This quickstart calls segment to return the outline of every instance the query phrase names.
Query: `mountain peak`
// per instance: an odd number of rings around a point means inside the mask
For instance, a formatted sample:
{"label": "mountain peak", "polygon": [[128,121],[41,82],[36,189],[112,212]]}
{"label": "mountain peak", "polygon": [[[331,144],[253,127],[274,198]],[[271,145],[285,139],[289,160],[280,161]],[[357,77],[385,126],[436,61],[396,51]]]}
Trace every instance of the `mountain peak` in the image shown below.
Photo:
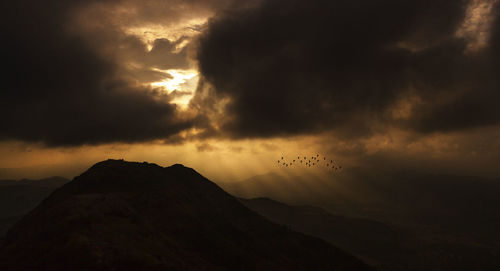
{"label": "mountain peak", "polygon": [[[123,160],[108,159],[97,163],[90,167],[87,171],[76,177],[61,189],[67,192],[71,191],[77,193],[102,192],[123,192],[127,190],[132,193],[139,191],[162,189],[175,184],[184,182],[184,186],[191,184],[195,187],[205,187],[206,185],[201,183],[212,183],[212,189],[219,188],[211,182],[192,169],[179,164],[175,164],[168,167],[163,167],[153,163],[141,162],[131,162]],[[198,183],[198,185],[193,184]]]}
{"label": "mountain peak", "polygon": [[91,166],[87,172],[91,171],[110,170],[126,170],[124,169],[133,170],[158,170],[171,168],[172,169],[188,169],[193,172],[194,170],[185,166],[181,164],[174,164],[168,167],[163,167],[158,165],[154,163],[149,163],[145,161],[143,162],[136,162],[126,161],[123,159],[109,159],[104,161],[99,162]]}
{"label": "mountain peak", "polygon": [[132,167],[161,167],[157,165],[157,164],[145,162],[134,162],[126,161],[123,159],[109,159],[97,163],[92,166],[89,170],[95,170],[107,168],[113,168]]}

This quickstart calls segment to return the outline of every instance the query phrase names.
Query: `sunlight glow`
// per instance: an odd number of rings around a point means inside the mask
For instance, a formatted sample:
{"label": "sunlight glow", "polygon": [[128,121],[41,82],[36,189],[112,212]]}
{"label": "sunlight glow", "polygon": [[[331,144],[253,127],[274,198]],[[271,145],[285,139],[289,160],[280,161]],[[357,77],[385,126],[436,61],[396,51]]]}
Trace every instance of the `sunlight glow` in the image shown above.
{"label": "sunlight glow", "polygon": [[166,72],[174,77],[163,81],[157,82],[152,83],[151,85],[157,87],[164,87],[170,92],[176,90],[183,90],[182,88],[187,81],[198,75],[197,71],[193,70],[179,70],[175,69],[165,70],[154,69],[162,72]]}
{"label": "sunlight glow", "polygon": [[163,81],[155,82],[151,83],[151,86],[156,87],[160,87],[164,89],[168,94],[172,94],[175,90],[179,93],[173,98],[172,102],[182,107],[187,106],[195,91],[198,83],[198,71],[194,70],[183,70],[175,69],[163,70],[155,69],[155,70],[166,73],[170,74],[173,78],[168,78]]}

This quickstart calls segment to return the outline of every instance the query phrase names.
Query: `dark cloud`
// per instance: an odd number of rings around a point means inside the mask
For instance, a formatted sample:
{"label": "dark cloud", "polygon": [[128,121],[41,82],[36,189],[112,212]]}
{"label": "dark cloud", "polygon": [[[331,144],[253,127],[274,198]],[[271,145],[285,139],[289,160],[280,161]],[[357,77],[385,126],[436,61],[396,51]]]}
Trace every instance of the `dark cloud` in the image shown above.
{"label": "dark cloud", "polygon": [[[312,133],[328,130],[342,130],[348,136],[366,135],[383,126],[398,126],[421,132],[450,131],[500,123],[498,68],[498,27],[494,27],[490,45],[477,51],[467,52],[468,40],[457,35],[457,30],[464,21],[469,1],[447,0],[320,1],[270,0],[262,3],[259,7],[223,13],[211,21],[206,32],[199,40],[198,59],[203,81],[212,85],[211,96],[201,89],[192,104],[197,107],[216,108],[221,99],[227,102],[225,115],[216,120],[222,131],[234,137],[264,137]],[[398,117],[391,113],[401,102],[416,97],[411,104],[406,105],[406,115]]]}
{"label": "dark cloud", "polygon": [[99,36],[105,35],[109,37],[115,35],[111,40],[107,40],[107,44],[114,44],[115,50],[111,53],[105,55],[114,57],[115,61],[119,67],[119,73],[125,78],[145,84],[163,81],[174,77],[165,70],[174,69],[195,69],[188,52],[190,49],[189,43],[191,38],[185,36],[173,41],[165,38],[159,38],[154,40],[149,50],[147,46],[139,37],[122,33],[99,33]]}
{"label": "dark cloud", "polygon": [[[13,2],[2,2],[0,22],[2,33],[2,96],[0,100],[0,140],[17,140],[41,143],[52,146],[72,146],[84,144],[97,144],[115,142],[138,142],[158,139],[168,143],[176,144],[186,139],[179,133],[195,126],[204,126],[206,117],[182,113],[172,101],[188,93],[178,90],[168,95],[158,89],[144,86],[148,83],[160,81],[173,77],[170,73],[160,70],[192,68],[189,57],[190,46],[184,46],[192,37],[174,35],[168,39],[161,36],[166,33],[153,33],[154,40],[151,49],[140,36],[148,31],[149,26],[158,26],[164,30],[170,27],[176,31],[185,23],[194,20],[193,25],[197,28],[196,19],[209,16],[217,10],[232,4],[232,0],[153,0],[149,1],[127,0],[86,1],[76,0],[63,1],[53,0],[41,2],[22,0]],[[128,31],[135,28],[135,34]]]}
{"label": "dark cloud", "polygon": [[[111,142],[130,142],[169,138],[186,129],[192,127],[192,121],[181,119],[175,105],[168,103],[174,98],[150,88],[138,86],[121,73],[121,64],[112,56],[103,55],[102,47],[115,45],[110,43],[111,37],[105,36],[97,43],[85,39],[80,32],[75,31],[73,21],[80,10],[93,3],[92,1],[58,1],[52,0],[41,3],[30,1],[19,1],[2,4],[2,66],[2,97],[0,101],[0,139],[14,139],[26,141],[41,142],[50,145],[66,145],[95,144]],[[178,53],[172,53],[172,46],[176,45],[166,40],[158,40],[150,53],[151,57],[146,60],[160,67],[184,67],[182,50]],[[143,77],[158,78],[169,78],[169,74],[138,68]],[[116,30],[111,29],[103,32],[111,33]],[[134,38],[129,38],[129,44],[134,42]],[[145,46],[136,42],[135,47]],[[119,33],[115,36],[127,37]]]}
{"label": "dark cloud", "polygon": [[[98,144],[112,142],[133,142],[160,139],[168,143],[178,143],[187,138],[179,132],[196,127],[198,139],[224,135],[236,137],[265,137],[335,130],[346,136],[362,136],[391,125],[423,132],[446,131],[498,124],[500,119],[497,103],[499,97],[500,29],[498,5],[494,8],[491,36],[488,46],[476,52],[466,53],[468,40],[456,36],[456,30],[463,21],[468,1],[454,0],[310,1],[288,0],[247,1],[227,0],[152,0],[65,1],[49,0],[42,3],[23,0],[1,4],[1,19],[3,61],[2,94],[0,101],[0,140],[11,139],[57,145]],[[145,87],[141,84],[165,80],[173,76],[160,70],[193,68],[190,56],[195,49],[202,79],[190,109],[198,113],[182,114],[171,101],[189,93],[180,90],[167,95],[156,89]],[[193,37],[157,38],[150,47],[139,37],[126,31],[131,27],[154,25],[170,26],[211,14],[216,14],[207,26],[193,22],[193,32],[203,32],[196,48],[192,45]],[[404,99],[413,101],[401,118],[394,117],[391,113]]]}

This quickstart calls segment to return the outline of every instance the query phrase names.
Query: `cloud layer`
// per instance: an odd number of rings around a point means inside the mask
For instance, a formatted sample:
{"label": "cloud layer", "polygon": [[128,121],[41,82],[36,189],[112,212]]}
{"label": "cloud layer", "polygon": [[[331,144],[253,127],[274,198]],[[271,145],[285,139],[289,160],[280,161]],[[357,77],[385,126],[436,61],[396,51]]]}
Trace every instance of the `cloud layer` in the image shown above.
{"label": "cloud layer", "polygon": [[445,132],[500,124],[500,111],[497,105],[500,97],[499,66],[499,4],[492,4],[493,8],[481,17],[489,15],[493,18],[488,43],[481,48],[469,51],[470,37],[456,34],[467,20],[472,1],[441,0],[437,1],[421,0],[398,1],[394,0],[370,1],[324,1],[274,0],[264,2],[257,8],[226,12],[210,21],[207,32],[201,37],[198,52],[199,67],[204,81],[211,85],[212,96],[218,96],[219,100],[197,98],[196,102],[200,107],[211,108],[223,98],[227,102],[225,116],[218,119],[222,131],[232,137],[269,137],[335,130],[347,136],[366,136],[389,127],[397,127],[421,133]]}
{"label": "cloud layer", "polygon": [[[175,68],[185,69],[188,65],[185,47],[176,52],[174,47],[185,38],[174,41],[155,39],[151,52],[136,36],[126,34],[123,25],[116,25],[125,16],[119,11],[130,10],[128,23],[133,25],[143,17],[153,21],[159,18],[172,24],[180,20],[179,1],[169,1],[173,5],[161,14],[148,12],[160,6],[160,1],[151,1],[136,9],[140,1],[59,1],[53,0],[38,2],[22,0],[3,4],[1,17],[3,58],[2,95],[0,102],[0,140],[12,139],[61,146],[115,142],[136,142],[158,139],[167,139],[193,126],[193,120],[184,118],[172,101],[176,95],[168,95],[157,89],[139,84],[168,78],[170,74],[153,70],[152,68],[165,69]],[[191,16],[194,14],[185,14],[181,16]]]}
{"label": "cloud layer", "polygon": [[[85,1],[46,1],[42,3],[23,0],[2,5],[3,84],[0,105],[0,140],[11,139],[57,146],[162,140],[175,143],[185,139],[184,132],[196,129],[199,137],[228,138],[270,138],[333,132],[339,138],[357,139],[397,129],[416,134],[449,133],[500,125],[500,78],[500,5],[494,0],[427,0],[335,1],[267,0],[263,1],[199,0],[140,1],[132,0]],[[172,101],[190,93],[180,90],[167,93],[146,84],[172,78],[169,69],[197,69],[201,72],[200,84],[188,110],[181,110]],[[207,25],[202,20],[212,17]],[[167,37],[158,35],[157,29]]]}

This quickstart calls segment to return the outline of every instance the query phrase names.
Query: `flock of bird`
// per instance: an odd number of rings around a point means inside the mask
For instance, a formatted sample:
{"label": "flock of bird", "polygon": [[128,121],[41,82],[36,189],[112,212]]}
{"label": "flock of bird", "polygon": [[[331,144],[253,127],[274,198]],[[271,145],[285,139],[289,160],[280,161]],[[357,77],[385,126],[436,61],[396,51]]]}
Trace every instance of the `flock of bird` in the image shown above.
{"label": "flock of bird", "polygon": [[316,156],[305,156],[297,155],[297,159],[292,159],[287,161],[284,156],[281,156],[281,159],[277,160],[278,166],[289,167],[305,166],[306,167],[325,167],[331,170],[342,170],[342,166],[339,165],[331,159],[327,158],[327,157],[316,154]]}

